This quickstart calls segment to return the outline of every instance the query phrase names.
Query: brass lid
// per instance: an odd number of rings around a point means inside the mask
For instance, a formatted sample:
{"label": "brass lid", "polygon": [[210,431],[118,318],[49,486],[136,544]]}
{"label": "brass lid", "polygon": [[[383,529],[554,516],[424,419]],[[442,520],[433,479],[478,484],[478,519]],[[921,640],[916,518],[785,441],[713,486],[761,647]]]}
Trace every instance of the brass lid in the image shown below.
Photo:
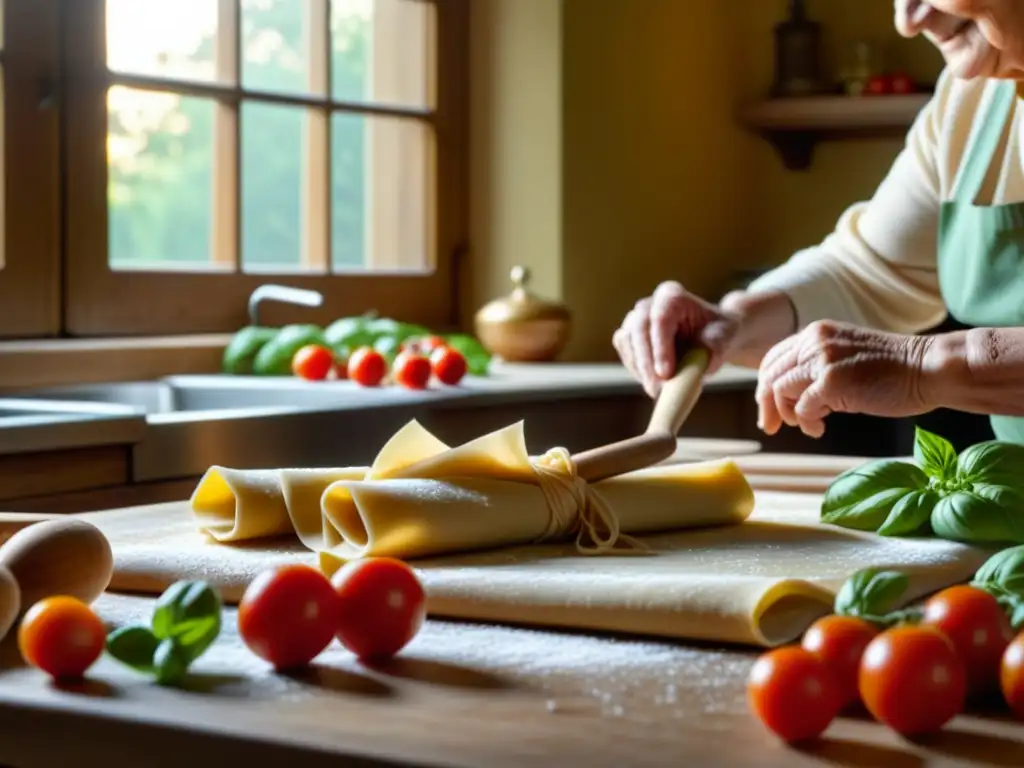
{"label": "brass lid", "polygon": [[570,312],[563,304],[545,300],[535,295],[527,288],[531,275],[529,269],[523,266],[514,266],[510,274],[514,288],[508,296],[492,300],[478,311],[476,318],[477,322],[494,323],[519,322],[538,320],[569,320]]}

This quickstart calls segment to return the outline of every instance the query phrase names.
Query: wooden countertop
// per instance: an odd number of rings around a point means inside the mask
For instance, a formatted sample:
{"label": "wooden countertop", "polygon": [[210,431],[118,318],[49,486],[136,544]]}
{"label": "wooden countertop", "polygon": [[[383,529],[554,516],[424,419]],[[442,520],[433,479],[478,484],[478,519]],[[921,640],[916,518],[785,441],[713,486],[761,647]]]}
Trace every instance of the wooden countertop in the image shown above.
{"label": "wooden countertop", "polygon": [[[259,758],[261,764],[329,765],[564,766],[826,766],[1024,765],[1024,728],[1009,721],[960,716],[941,736],[916,746],[863,719],[837,720],[819,745],[798,752],[774,740],[747,712],[744,681],[754,656],[751,652],[510,628],[431,621],[397,661],[383,669],[367,670],[334,645],[304,679],[277,676],[243,647],[234,629],[235,611],[228,609],[223,635],[195,667],[195,674],[184,690],[161,688],[106,658],[100,661],[83,687],[61,690],[36,671],[12,666],[18,654],[8,639],[0,656],[5,667],[0,679],[0,764],[16,766],[61,765],[217,766]],[[107,621],[119,623],[147,619],[153,601],[149,598],[105,595],[96,606]]]}

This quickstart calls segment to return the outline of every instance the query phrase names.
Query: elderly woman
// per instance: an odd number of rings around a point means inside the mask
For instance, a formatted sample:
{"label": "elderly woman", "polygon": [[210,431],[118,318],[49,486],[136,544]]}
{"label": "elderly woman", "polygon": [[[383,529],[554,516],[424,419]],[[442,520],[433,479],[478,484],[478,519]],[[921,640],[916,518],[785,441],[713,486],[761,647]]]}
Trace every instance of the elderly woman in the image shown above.
{"label": "elderly woman", "polygon": [[[925,35],[941,52],[947,64],[932,98],[917,119],[898,158],[871,200],[849,207],[825,241],[799,253],[740,292],[728,294],[717,306],[701,299],[676,282],[665,282],[630,311],[612,339],[621,359],[653,397],[675,366],[674,339],[678,336],[709,348],[712,372],[725,362],[760,368],[757,396],[760,428],[771,435],[787,424],[815,438],[823,435],[825,418],[833,411],[902,418],[944,408],[989,415],[997,438],[1024,443],[1024,87],[1024,0],[895,0],[895,25],[903,36]],[[942,321],[948,313],[971,330],[920,336]]]}

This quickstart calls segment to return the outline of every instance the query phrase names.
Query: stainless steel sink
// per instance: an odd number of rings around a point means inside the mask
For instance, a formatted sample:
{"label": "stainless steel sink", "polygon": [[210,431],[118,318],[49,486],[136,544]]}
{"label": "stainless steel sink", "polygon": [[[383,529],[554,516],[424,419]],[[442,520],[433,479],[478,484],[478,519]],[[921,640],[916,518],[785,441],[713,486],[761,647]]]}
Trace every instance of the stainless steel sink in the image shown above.
{"label": "stainless steel sink", "polygon": [[153,423],[179,419],[186,414],[192,419],[223,417],[231,413],[239,416],[299,410],[346,410],[373,405],[408,405],[460,395],[457,391],[416,392],[396,387],[365,388],[348,381],[308,382],[288,377],[236,377],[212,376],[176,376],[153,381],[89,384],[35,390],[22,396],[27,398],[117,405],[141,411]]}
{"label": "stainless steel sink", "polygon": [[71,410],[134,414],[144,432],[144,439],[134,442],[132,471],[135,482],[199,476],[212,465],[227,463],[240,467],[341,466],[369,463],[388,438],[403,425],[420,414],[425,403],[443,401],[468,395],[456,389],[416,392],[397,387],[363,388],[348,381],[308,382],[287,377],[179,376],[150,381],[63,386],[25,393],[17,403],[63,403]]}
{"label": "stainless steel sink", "polygon": [[144,413],[130,407],[108,403],[71,402],[38,398],[0,398],[0,453],[21,453],[70,449],[86,446],[128,444],[139,442],[147,433]]}

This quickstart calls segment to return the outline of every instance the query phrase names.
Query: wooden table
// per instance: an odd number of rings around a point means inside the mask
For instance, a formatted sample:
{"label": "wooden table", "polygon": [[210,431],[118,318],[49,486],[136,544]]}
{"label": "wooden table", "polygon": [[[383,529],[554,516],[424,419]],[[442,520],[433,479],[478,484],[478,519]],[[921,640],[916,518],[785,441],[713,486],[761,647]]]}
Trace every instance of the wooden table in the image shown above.
{"label": "wooden table", "polygon": [[[83,686],[60,690],[37,671],[16,666],[17,652],[8,639],[4,644],[0,677],[0,766],[185,766],[241,764],[316,766],[322,765],[569,766],[827,766],[1024,765],[1024,727],[1004,719],[962,716],[929,744],[911,745],[865,719],[836,721],[821,744],[798,752],[777,742],[748,714],[743,684],[754,655],[745,650],[728,650],[512,628],[431,621],[397,661],[384,668],[366,669],[335,645],[320,658],[315,669],[300,677],[278,677],[242,646],[234,627],[235,611],[228,609],[223,634],[198,664],[184,689],[163,689],[104,657]],[[106,620],[118,623],[147,619],[153,602],[150,598],[104,595],[96,605]]]}

